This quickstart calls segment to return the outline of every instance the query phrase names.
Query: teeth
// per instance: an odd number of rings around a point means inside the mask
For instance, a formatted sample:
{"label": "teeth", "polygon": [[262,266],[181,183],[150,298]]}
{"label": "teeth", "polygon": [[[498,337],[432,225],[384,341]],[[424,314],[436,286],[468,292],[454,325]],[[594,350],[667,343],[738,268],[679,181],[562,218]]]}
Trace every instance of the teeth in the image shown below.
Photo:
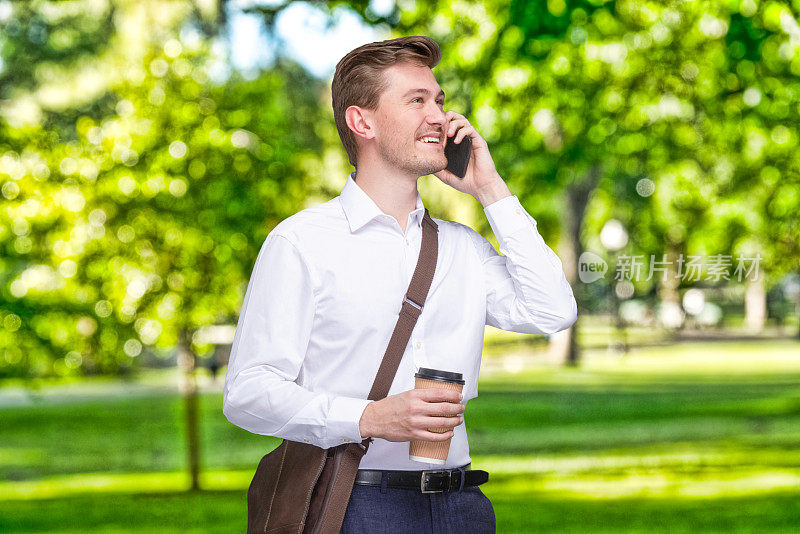
{"label": "teeth", "polygon": [[440,140],[436,137],[431,137],[427,136],[420,139],[424,142],[431,142],[438,143],[439,141]]}

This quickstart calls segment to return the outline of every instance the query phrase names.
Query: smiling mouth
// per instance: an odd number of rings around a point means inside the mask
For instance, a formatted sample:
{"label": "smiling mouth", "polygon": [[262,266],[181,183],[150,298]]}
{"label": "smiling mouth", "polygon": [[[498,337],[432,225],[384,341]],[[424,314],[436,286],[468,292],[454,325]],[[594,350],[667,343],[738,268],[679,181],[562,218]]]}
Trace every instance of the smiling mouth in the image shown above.
{"label": "smiling mouth", "polygon": [[[436,147],[441,147],[442,145],[441,140],[434,142],[425,141],[421,138],[417,139],[418,140],[416,141],[425,145],[428,145]],[[422,136],[425,137],[427,136]]]}
{"label": "smiling mouth", "polygon": [[420,141],[421,144],[426,145],[430,147],[436,148],[440,148],[442,147],[441,143],[436,143],[424,142]]}

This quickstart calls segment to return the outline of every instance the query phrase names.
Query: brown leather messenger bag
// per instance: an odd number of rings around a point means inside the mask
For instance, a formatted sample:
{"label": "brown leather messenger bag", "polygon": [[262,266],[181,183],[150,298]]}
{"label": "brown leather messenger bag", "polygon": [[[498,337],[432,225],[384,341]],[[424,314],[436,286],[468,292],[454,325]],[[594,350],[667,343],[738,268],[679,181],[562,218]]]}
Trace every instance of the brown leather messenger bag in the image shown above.
{"label": "brown leather messenger bag", "polygon": [[[340,532],[361,458],[365,455],[372,438],[368,437],[361,442],[344,444],[326,449],[309,444],[286,440],[262,458],[258,465],[247,494],[248,516],[247,534],[336,534]],[[398,320],[367,399],[380,400],[387,396],[410,336],[424,305],[435,271],[438,254],[438,227],[426,209],[422,222],[422,240],[419,258],[407,292],[403,301]]]}

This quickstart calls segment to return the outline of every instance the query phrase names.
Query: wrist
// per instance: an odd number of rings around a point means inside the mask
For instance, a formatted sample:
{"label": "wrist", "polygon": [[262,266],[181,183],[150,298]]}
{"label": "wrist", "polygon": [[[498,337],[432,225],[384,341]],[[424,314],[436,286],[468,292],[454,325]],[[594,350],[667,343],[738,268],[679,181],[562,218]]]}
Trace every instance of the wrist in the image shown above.
{"label": "wrist", "polygon": [[373,437],[373,430],[371,424],[371,419],[370,415],[371,411],[371,407],[374,402],[369,402],[366,406],[363,412],[359,421],[359,431],[362,438]]}
{"label": "wrist", "polygon": [[481,204],[485,208],[488,206],[501,199],[512,195],[511,191],[501,177],[497,173],[496,179],[489,184],[476,191],[474,196]]}

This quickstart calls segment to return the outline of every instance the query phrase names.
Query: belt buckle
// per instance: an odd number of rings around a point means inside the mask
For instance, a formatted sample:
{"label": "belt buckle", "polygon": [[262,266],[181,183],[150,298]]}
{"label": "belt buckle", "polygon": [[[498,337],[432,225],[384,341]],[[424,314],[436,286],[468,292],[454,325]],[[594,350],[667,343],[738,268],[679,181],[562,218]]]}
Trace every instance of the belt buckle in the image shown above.
{"label": "belt buckle", "polygon": [[428,493],[441,493],[445,491],[444,489],[425,489],[428,487],[426,483],[430,480],[429,476],[436,474],[447,474],[447,488],[449,491],[450,484],[452,477],[452,471],[448,470],[423,470],[421,473],[421,478],[420,489],[423,494]]}

